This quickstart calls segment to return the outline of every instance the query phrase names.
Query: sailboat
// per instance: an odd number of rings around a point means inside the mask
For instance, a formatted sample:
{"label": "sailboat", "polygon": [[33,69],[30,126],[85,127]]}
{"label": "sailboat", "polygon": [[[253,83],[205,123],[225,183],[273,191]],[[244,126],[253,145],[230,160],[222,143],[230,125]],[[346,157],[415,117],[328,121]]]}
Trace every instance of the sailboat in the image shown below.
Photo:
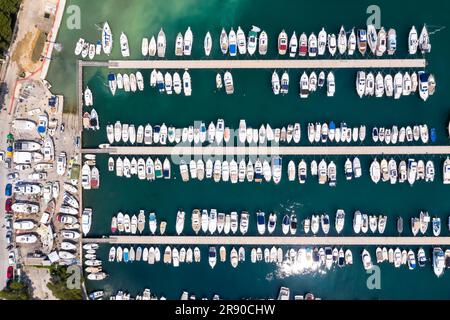
{"label": "sailboat", "polygon": [[418,45],[420,49],[423,54],[428,53],[431,51],[431,47],[429,35],[426,25],[424,23],[424,25],[421,31],[418,42]]}
{"label": "sailboat", "polygon": [[105,22],[102,29],[102,45],[103,51],[106,55],[110,55],[112,49],[113,41],[112,33],[109,25],[108,22]]}
{"label": "sailboat", "polygon": [[125,33],[123,32],[122,32],[120,37],[121,53],[123,57],[129,57],[130,55],[129,47],[128,43],[128,39]]}

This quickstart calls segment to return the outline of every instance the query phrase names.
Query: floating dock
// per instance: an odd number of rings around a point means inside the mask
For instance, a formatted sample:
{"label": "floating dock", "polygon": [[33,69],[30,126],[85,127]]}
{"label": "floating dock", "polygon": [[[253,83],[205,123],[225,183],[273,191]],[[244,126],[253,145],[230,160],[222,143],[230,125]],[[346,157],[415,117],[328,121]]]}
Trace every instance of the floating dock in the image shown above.
{"label": "floating dock", "polygon": [[313,237],[309,236],[296,236],[298,237],[286,236],[281,237],[275,236],[111,236],[108,238],[83,238],[83,243],[93,243],[117,245],[121,244],[138,245],[148,244],[149,245],[225,245],[278,246],[284,245],[291,246],[364,246],[368,245],[383,246],[425,246],[423,245],[443,246],[450,245],[450,237],[405,237],[399,236],[395,237],[375,236],[368,236],[338,237],[332,236],[328,237],[324,236]]}
{"label": "floating dock", "polygon": [[313,59],[282,59],[276,60],[248,59],[232,60],[234,59],[211,60],[156,60],[112,60],[108,62],[109,69],[215,69],[213,70],[222,69],[360,69],[407,68],[426,68],[426,59]]}
{"label": "floating dock", "polygon": [[124,146],[112,147],[101,149],[83,149],[83,153],[119,155],[281,155],[360,155],[416,155],[420,154],[445,155],[450,155],[450,146],[425,146],[420,146],[282,146],[278,147],[262,146],[247,147],[231,146],[147,146]]}

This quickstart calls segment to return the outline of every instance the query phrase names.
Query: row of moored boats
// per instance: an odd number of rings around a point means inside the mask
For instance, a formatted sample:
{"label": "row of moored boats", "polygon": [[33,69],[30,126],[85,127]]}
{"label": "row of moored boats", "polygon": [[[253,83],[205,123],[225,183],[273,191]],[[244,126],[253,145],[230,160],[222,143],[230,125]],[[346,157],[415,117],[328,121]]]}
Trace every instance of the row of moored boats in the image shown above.
{"label": "row of moored boats", "polygon": [[359,97],[368,96],[373,96],[380,98],[384,96],[389,97],[394,97],[394,99],[398,99],[403,96],[407,96],[414,94],[418,91],[421,99],[425,101],[429,98],[428,97],[434,94],[436,86],[434,75],[428,73],[424,71],[414,72],[410,75],[408,71],[404,73],[398,72],[393,76],[387,73],[384,77],[379,71],[375,76],[372,72],[367,73],[364,71],[358,71],[356,77],[356,90]]}

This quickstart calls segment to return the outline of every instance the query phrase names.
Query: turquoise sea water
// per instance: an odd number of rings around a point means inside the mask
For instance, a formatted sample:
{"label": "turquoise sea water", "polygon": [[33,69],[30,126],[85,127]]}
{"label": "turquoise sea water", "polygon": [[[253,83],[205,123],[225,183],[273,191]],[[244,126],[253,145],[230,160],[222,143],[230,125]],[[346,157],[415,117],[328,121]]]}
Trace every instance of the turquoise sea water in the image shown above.
{"label": "turquoise sea water", "polygon": [[[336,70],[336,96],[328,99],[324,91],[317,92],[304,101],[298,98],[298,80],[303,70],[290,70],[291,85],[289,95],[274,97],[270,87],[270,78],[273,70],[233,70],[235,95],[229,96],[215,90],[215,75],[219,70],[191,70],[193,93],[191,97],[160,95],[148,88],[149,70],[143,70],[147,90],[133,94],[119,93],[112,97],[107,86],[105,68],[85,68],[84,84],[89,85],[94,95],[94,106],[100,115],[101,131],[84,133],[84,147],[94,147],[106,141],[104,125],[119,120],[123,123],[146,124],[164,123],[180,127],[188,126],[198,119],[208,123],[222,117],[228,127],[237,128],[240,119],[246,119],[249,126],[258,127],[265,122],[276,128],[299,121],[302,125],[302,143],[306,144],[306,123],[318,121],[346,121],[349,126],[401,126],[426,123],[437,130],[439,144],[448,144],[447,132],[449,92],[445,89],[450,83],[448,71],[449,30],[445,29],[432,35],[432,52],[427,57],[427,70],[435,74],[438,92],[425,104],[416,96],[403,97],[399,100],[367,98],[359,100],[354,89],[355,70]],[[190,26],[194,33],[193,58],[203,59],[203,37],[207,30],[212,33],[214,48],[210,58],[223,58],[217,44],[221,28],[242,27],[246,33],[254,23],[269,34],[269,58],[278,59],[275,47],[277,34],[284,28],[288,33],[319,32],[322,27],[337,33],[342,23],[347,28],[364,26],[367,18],[366,9],[370,4],[380,5],[382,26],[396,28],[399,41],[398,58],[406,57],[406,39],[411,25],[421,26],[425,22],[433,29],[447,25],[450,3],[443,1],[430,1],[425,8],[412,0],[406,8],[400,1],[359,2],[355,4],[330,1],[312,2],[285,1],[259,1],[257,6],[251,1],[118,1],[68,1],[68,5],[78,5],[81,9],[81,30],[68,30],[64,17],[57,41],[63,43],[63,51],[55,55],[48,77],[55,92],[65,94],[68,107],[76,103],[75,63],[74,46],[80,36],[93,43],[100,37],[97,26],[107,19],[113,31],[115,42],[112,58],[120,58],[119,39],[121,30],[126,32],[130,43],[131,59],[141,59],[141,38],[156,35],[162,25],[168,38],[167,58],[172,60],[176,33]],[[209,181],[182,183],[175,167],[176,179],[151,182],[120,178],[107,171],[107,156],[99,156],[97,162],[101,172],[101,189],[83,192],[84,205],[95,210],[90,236],[109,234],[110,218],[119,211],[137,214],[138,210],[155,211],[159,219],[168,221],[168,233],[174,233],[176,210],[182,206],[188,215],[186,230],[193,208],[215,208],[224,212],[247,210],[254,214],[255,210],[274,211],[283,214],[294,209],[300,220],[314,213],[328,212],[334,221],[334,213],[339,208],[345,209],[347,216],[344,234],[351,235],[351,219],[355,210],[388,215],[387,235],[396,235],[395,216],[403,216],[409,233],[408,217],[417,216],[420,210],[428,210],[432,216],[439,215],[445,222],[450,212],[447,186],[442,185],[441,166],[443,158],[430,155],[418,155],[416,159],[433,159],[437,168],[436,182],[429,184],[420,182],[411,187],[407,185],[373,184],[368,176],[368,169],[373,157],[361,156],[365,176],[359,180],[345,181],[343,173],[344,157],[324,157],[328,161],[333,160],[338,165],[338,184],[336,188],[318,185],[311,177],[305,185],[287,182],[286,166],[291,157],[284,157],[283,179],[279,185],[246,183],[234,184]],[[88,291],[104,287],[109,291],[125,290],[135,295],[148,287],[156,294],[176,299],[184,289],[197,295],[210,297],[215,293],[226,299],[249,297],[259,298],[274,297],[280,286],[289,286],[294,294],[303,294],[310,291],[325,299],[450,299],[450,290],[446,284],[449,278],[448,273],[438,280],[434,275],[431,266],[410,271],[405,267],[398,269],[385,263],[381,265],[381,290],[368,290],[366,283],[367,276],[359,259],[360,247],[352,247],[355,265],[341,269],[336,268],[324,274],[280,275],[280,269],[271,264],[243,262],[235,269],[227,262],[211,270],[207,262],[207,247],[203,246],[201,264],[181,265],[178,269],[162,264],[151,266],[145,263],[120,264],[104,262],[104,268],[110,275],[106,281],[87,283]],[[102,246],[98,255],[106,261],[109,247]],[[249,234],[256,234],[255,218],[252,214]],[[321,158],[297,156],[308,161]],[[393,75],[398,70],[379,70]],[[441,235],[449,235],[444,227]],[[370,248],[374,260],[375,248]],[[251,251],[247,247],[247,260]],[[98,60],[107,60],[102,55]]]}

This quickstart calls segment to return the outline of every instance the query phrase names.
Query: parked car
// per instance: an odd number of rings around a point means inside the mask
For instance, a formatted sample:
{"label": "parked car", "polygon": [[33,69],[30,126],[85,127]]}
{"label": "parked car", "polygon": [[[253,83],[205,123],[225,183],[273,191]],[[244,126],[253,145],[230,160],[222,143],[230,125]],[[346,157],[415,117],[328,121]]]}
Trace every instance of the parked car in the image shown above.
{"label": "parked car", "polygon": [[5,190],[5,196],[10,197],[12,194],[12,184],[8,183],[7,185],[6,183]]}
{"label": "parked car", "polygon": [[13,266],[9,266],[7,269],[7,279],[10,280],[13,278],[13,270],[14,272]]}
{"label": "parked car", "polygon": [[19,173],[17,172],[13,172],[11,173],[10,173],[7,175],[7,179],[11,181],[11,180],[15,180],[19,178]]}
{"label": "parked car", "polygon": [[65,130],[65,124],[63,123],[61,123],[60,130],[62,132],[66,131]]}
{"label": "parked car", "polygon": [[10,231],[9,230],[6,234],[6,242],[8,246],[12,244],[12,232]]}
{"label": "parked car", "polygon": [[6,218],[5,223],[5,227],[6,225],[7,230],[11,230],[12,228],[12,220],[10,218]]}
{"label": "parked car", "polygon": [[10,212],[12,211],[12,198],[7,198],[5,202],[5,211],[9,213]]}
{"label": "parked car", "polygon": [[8,259],[9,265],[14,265],[16,263],[15,254],[13,251],[10,251],[8,255]]}

